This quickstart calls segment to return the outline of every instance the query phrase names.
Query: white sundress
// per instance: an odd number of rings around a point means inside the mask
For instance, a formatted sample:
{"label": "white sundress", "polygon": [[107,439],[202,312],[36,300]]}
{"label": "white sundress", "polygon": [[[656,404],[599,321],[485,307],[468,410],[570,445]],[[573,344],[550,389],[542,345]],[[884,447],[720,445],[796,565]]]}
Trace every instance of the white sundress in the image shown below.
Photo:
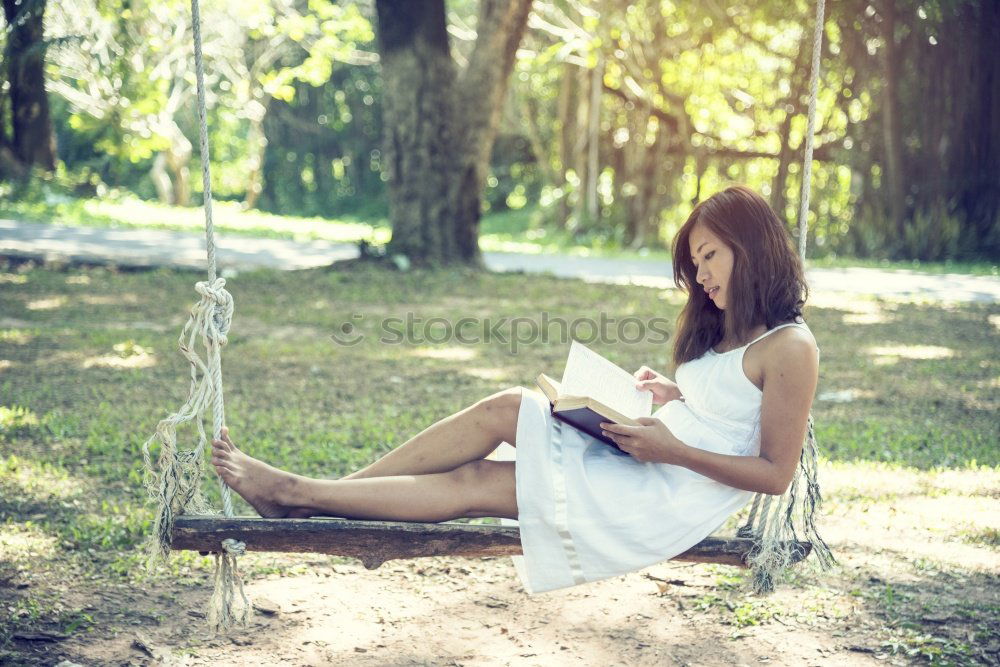
{"label": "white sundress", "polygon": [[[687,550],[712,533],[751,499],[754,493],[730,487],[681,466],[658,463],[642,463],[604,443],[552,418],[549,401],[539,392],[525,390],[519,411],[516,441],[516,494],[519,511],[518,520],[503,523],[519,526],[524,556],[513,557],[516,569],[527,593],[538,593],[625,574],[671,558]],[[784,326],[808,327],[800,321],[777,326],[744,346],[721,354],[710,350],[701,357],[678,366],[675,379],[685,400],[671,401],[657,409],[652,416],[661,419],[680,440],[690,446],[722,454],[756,456],[760,447],[760,413],[762,393],[743,372],[743,353],[753,344]],[[512,458],[509,446],[500,458]]]}

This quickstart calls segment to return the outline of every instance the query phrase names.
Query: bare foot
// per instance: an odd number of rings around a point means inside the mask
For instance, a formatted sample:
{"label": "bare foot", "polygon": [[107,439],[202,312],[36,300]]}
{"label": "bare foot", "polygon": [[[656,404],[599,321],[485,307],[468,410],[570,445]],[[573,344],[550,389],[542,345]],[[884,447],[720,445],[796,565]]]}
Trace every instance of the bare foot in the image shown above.
{"label": "bare foot", "polygon": [[293,482],[293,476],[248,455],[236,448],[229,436],[228,429],[223,427],[220,439],[212,441],[212,463],[222,480],[242,497],[264,518],[291,518],[311,516],[311,511],[306,508],[284,505],[277,501],[279,492]]}

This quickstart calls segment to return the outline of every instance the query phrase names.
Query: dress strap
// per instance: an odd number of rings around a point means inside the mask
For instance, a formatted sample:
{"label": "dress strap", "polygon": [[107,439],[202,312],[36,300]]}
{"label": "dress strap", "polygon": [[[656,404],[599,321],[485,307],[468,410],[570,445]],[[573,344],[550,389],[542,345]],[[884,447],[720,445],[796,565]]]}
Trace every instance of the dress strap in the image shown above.
{"label": "dress strap", "polygon": [[790,326],[795,326],[802,327],[808,329],[804,322],[791,322],[779,325],[769,330],[746,345],[746,348],[750,346],[778,330]]}

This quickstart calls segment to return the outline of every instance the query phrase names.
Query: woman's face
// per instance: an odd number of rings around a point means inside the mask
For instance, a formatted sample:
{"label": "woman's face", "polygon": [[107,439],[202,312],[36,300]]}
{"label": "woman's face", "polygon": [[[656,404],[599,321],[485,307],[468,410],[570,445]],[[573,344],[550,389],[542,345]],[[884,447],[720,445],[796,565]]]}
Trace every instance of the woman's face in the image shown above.
{"label": "woman's face", "polygon": [[733,266],[734,256],[731,248],[727,245],[705,225],[699,222],[693,227],[689,236],[689,243],[692,260],[696,268],[696,282],[705,289],[709,297],[720,310],[725,309],[729,296],[728,288]]}

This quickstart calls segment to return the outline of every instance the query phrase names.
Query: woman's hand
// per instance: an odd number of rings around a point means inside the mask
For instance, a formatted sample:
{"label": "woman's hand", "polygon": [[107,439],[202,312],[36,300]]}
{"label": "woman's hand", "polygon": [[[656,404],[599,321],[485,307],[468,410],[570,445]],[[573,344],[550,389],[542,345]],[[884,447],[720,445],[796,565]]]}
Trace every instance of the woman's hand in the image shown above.
{"label": "woman's hand", "polygon": [[624,451],[640,462],[654,462],[680,465],[686,445],[674,436],[664,423],[658,419],[647,417],[637,419],[639,426],[630,426],[607,422],[601,422],[602,434],[610,438]]}
{"label": "woman's hand", "polygon": [[653,392],[653,403],[656,405],[661,405],[673,400],[677,400],[681,398],[680,390],[676,384],[661,374],[653,370],[645,365],[633,374],[637,381],[636,388],[640,390],[648,390]]}

